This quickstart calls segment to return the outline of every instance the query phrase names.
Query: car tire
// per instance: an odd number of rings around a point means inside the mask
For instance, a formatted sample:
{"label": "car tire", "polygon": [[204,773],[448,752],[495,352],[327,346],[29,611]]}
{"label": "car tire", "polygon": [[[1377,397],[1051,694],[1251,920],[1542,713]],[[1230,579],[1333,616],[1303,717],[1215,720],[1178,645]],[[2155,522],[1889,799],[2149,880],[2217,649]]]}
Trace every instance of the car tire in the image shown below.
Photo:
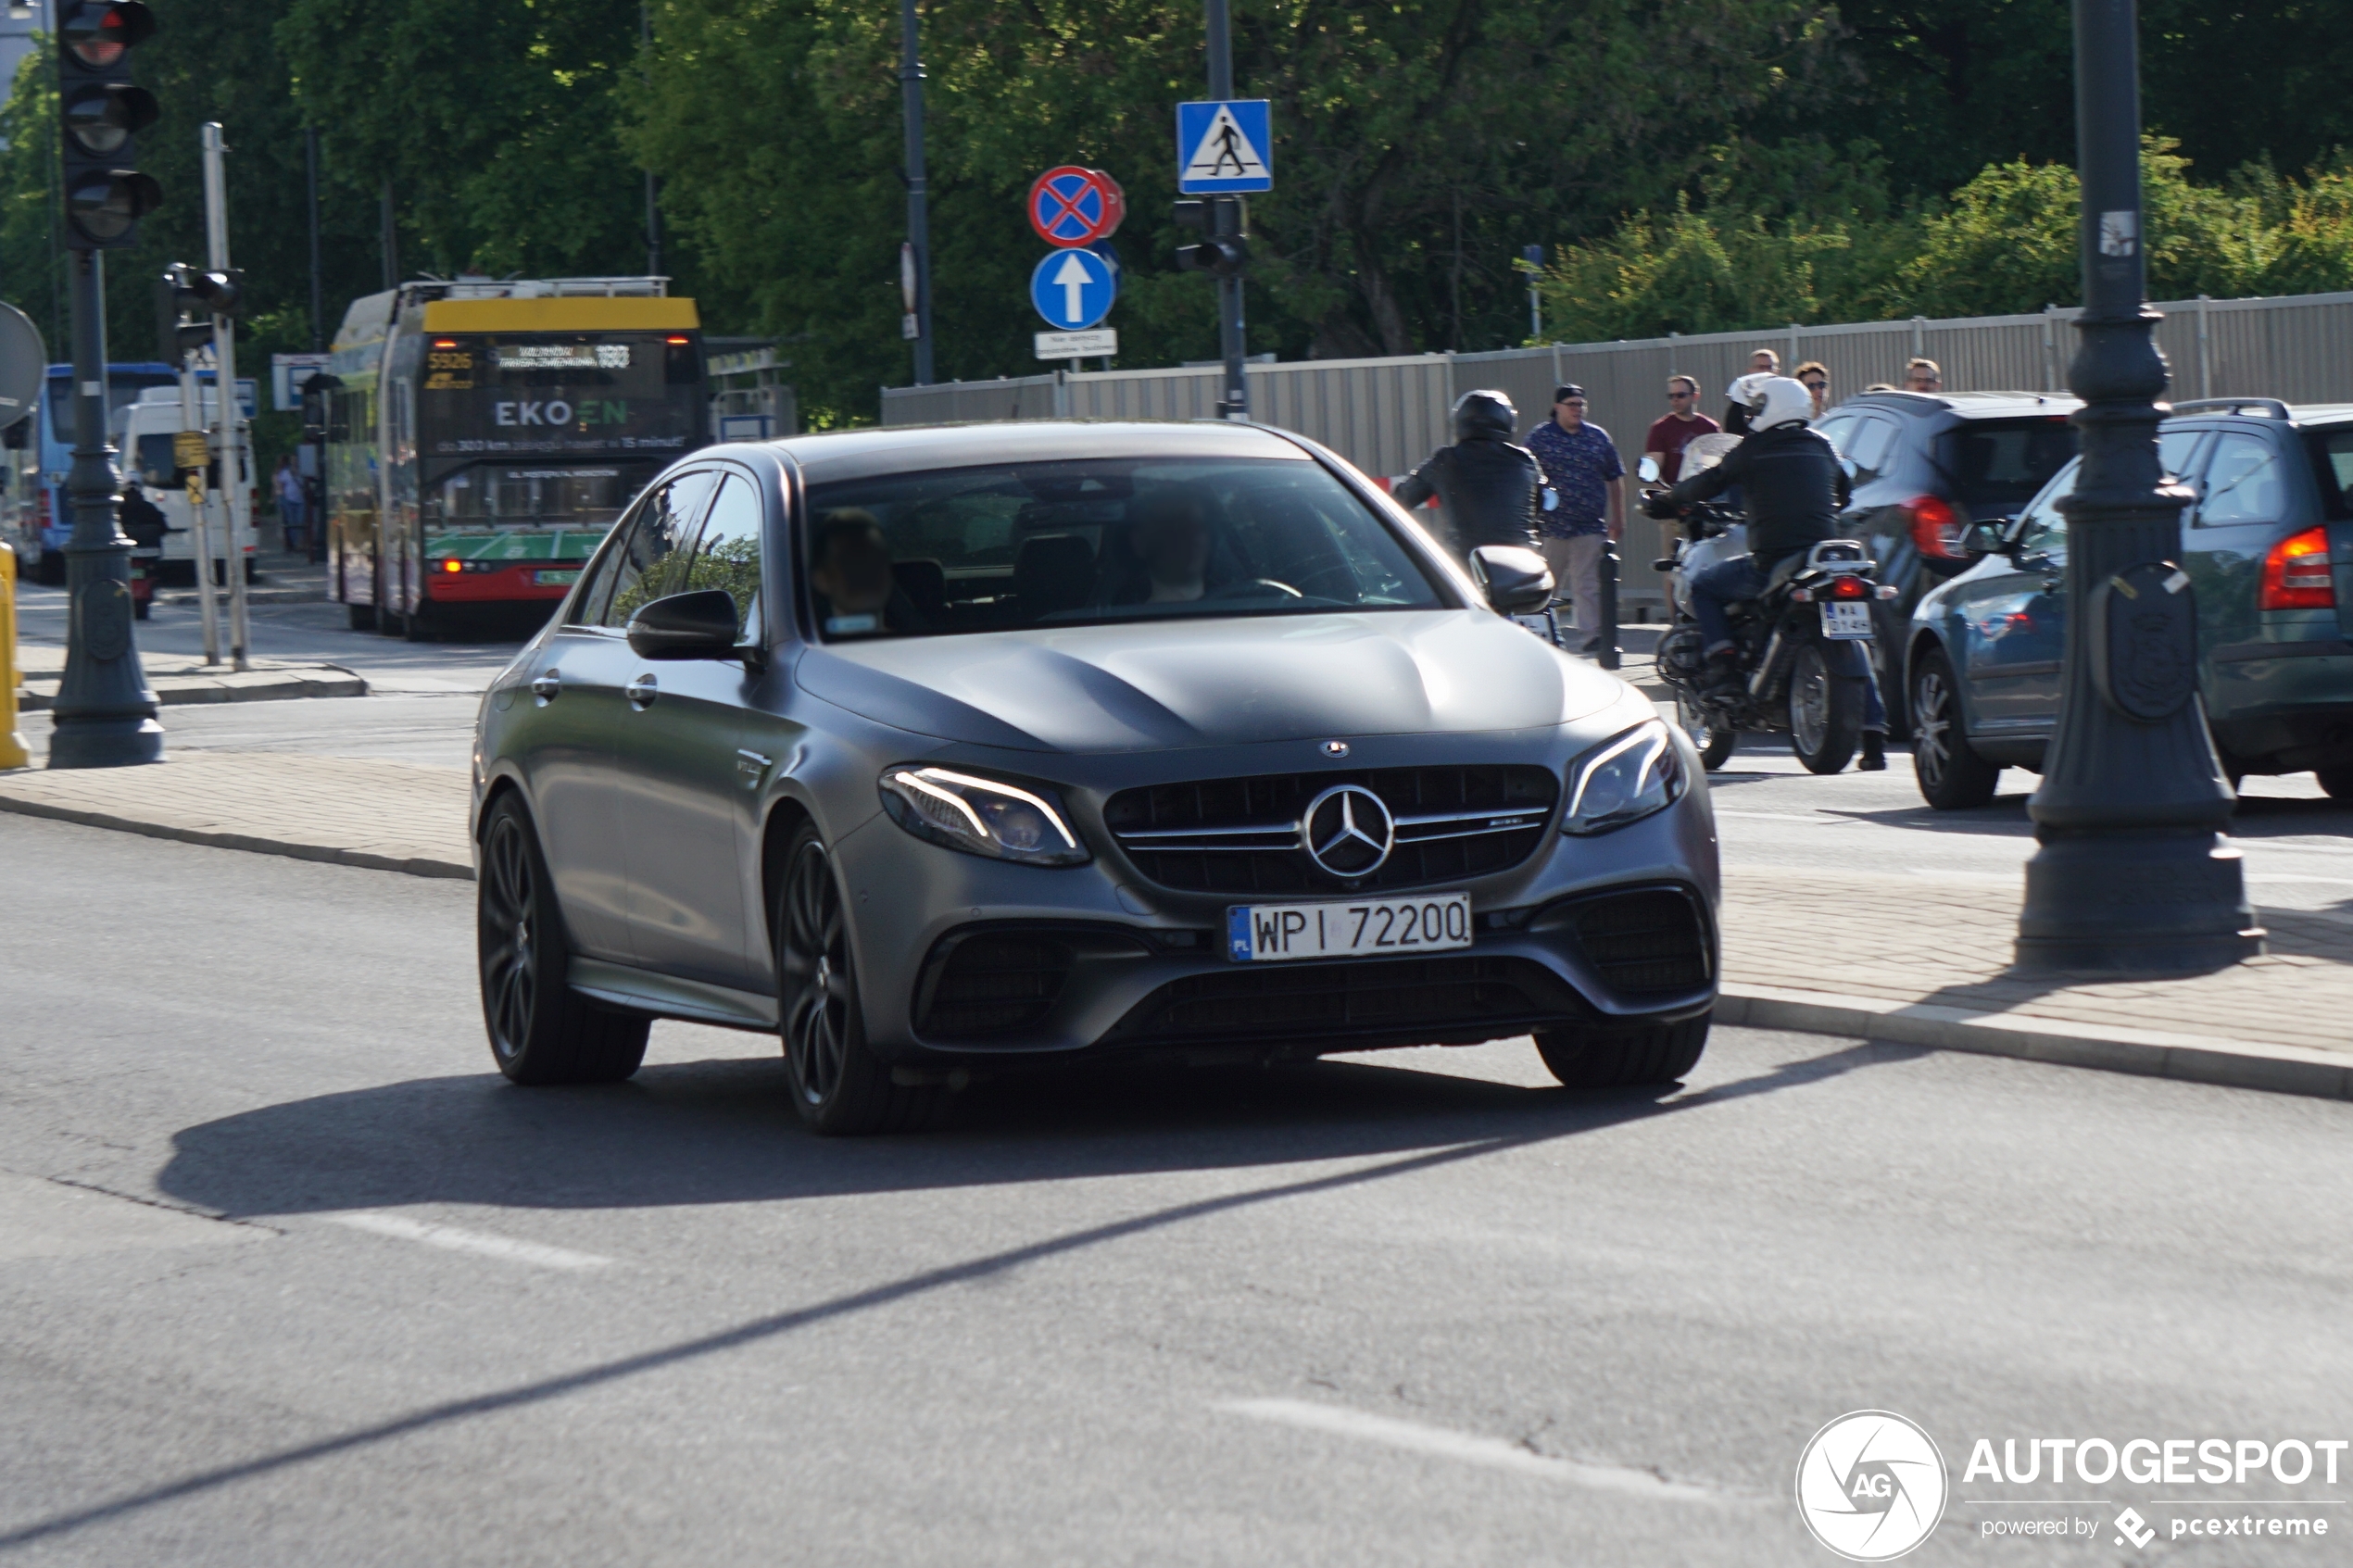
{"label": "car tire", "polygon": [[1678,721],[1697,751],[1705,771],[1718,771],[1735,752],[1738,737],[1736,731],[1713,727],[1702,709],[1689,697],[1678,696],[1677,704]]}
{"label": "car tire", "polygon": [[134,620],[145,621],[150,620],[152,600],[135,600],[133,606]]}
{"label": "car tire", "polygon": [[847,1136],[917,1130],[931,1120],[942,1098],[937,1085],[895,1083],[892,1068],[867,1047],[849,938],[849,913],[831,856],[813,824],[804,824],[787,850],[772,926],[775,946],[780,1038],[795,1108],[807,1126],[820,1135]]}
{"label": "car tire", "polygon": [[503,1074],[515,1083],[534,1085],[611,1083],[625,1080],[639,1069],[647,1047],[650,1020],[599,1005],[570,989],[567,974],[570,950],[543,853],[521,797],[510,792],[494,804],[484,829],[478,893],[478,960],[485,1027],[494,1058]]}
{"label": "car tire", "polygon": [[348,603],[346,607],[348,628],[355,632],[365,632],[373,630],[376,622],[376,610],[372,604]]}
{"label": "car tire", "polygon": [[2353,802],[2353,763],[2316,770],[2316,776],[2324,792],[2334,800],[2340,802]]}
{"label": "car tire", "polygon": [[1808,771],[1817,774],[1834,774],[1843,770],[1855,753],[1861,734],[1867,682],[1864,678],[1833,673],[1823,644],[1810,640],[1799,646],[1791,670],[1788,702],[1793,750]]}
{"label": "car tire", "polygon": [[1968,741],[1957,681],[1946,655],[1939,648],[1925,653],[1912,677],[1910,707],[1915,718],[1913,760],[1916,782],[1926,803],[1942,811],[1982,808],[1994,799],[2001,769],[1977,753]]}
{"label": "car tire", "polygon": [[62,552],[44,550],[38,558],[32,578],[40,586],[63,587],[68,582],[68,563]]}
{"label": "car tire", "polygon": [[1565,1086],[1578,1090],[1661,1085],[1681,1080],[1695,1066],[1704,1052],[1713,1015],[1704,1013],[1673,1022],[1597,1026],[1588,1029],[1541,1031],[1533,1035],[1537,1049],[1547,1069]]}

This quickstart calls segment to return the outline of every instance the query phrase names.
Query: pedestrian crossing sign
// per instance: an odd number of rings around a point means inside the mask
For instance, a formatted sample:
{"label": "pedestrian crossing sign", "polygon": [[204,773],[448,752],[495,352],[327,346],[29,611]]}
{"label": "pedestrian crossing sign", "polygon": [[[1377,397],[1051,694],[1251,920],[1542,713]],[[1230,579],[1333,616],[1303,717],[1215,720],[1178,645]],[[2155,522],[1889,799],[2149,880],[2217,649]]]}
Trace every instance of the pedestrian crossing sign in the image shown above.
{"label": "pedestrian crossing sign", "polygon": [[1181,103],[1177,107],[1178,191],[1190,194],[1221,194],[1265,192],[1272,189],[1270,116],[1267,99]]}

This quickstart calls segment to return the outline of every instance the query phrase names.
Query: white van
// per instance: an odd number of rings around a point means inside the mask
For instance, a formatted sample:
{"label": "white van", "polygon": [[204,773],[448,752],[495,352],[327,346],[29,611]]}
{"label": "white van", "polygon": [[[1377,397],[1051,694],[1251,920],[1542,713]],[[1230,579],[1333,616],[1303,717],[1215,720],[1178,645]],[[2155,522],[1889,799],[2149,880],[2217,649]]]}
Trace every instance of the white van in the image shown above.
{"label": "white van", "polygon": [[[119,439],[129,481],[140,484],[146,498],[163,513],[168,526],[162,555],[165,581],[194,580],[195,539],[184,482],[175,464],[174,439],[183,427],[179,387],[173,385],[146,388],[128,408]],[[237,475],[251,499],[253,478],[249,426],[244,432]],[[248,504],[239,551],[250,573],[256,546],[252,504]],[[216,512],[213,552],[216,562],[226,558],[228,526]],[[214,388],[201,388],[202,415],[208,423],[216,412]]]}

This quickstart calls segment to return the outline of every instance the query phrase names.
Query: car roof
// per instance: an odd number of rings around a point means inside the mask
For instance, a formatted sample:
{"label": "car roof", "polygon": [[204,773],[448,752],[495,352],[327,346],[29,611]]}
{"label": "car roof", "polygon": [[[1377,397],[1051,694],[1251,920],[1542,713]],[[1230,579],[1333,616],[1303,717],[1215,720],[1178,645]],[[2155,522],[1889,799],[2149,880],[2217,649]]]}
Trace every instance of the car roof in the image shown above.
{"label": "car roof", "polygon": [[1965,420],[2001,417],[2030,417],[2070,411],[2082,406],[2081,400],[2070,394],[1994,390],[1924,394],[1898,391],[1859,394],[1843,401],[1839,408],[1878,408],[1915,416],[1948,411]]}
{"label": "car roof", "polygon": [[2197,408],[2167,416],[2166,422],[2232,420],[2282,422],[2272,408],[2285,410],[2287,423],[2297,428],[2327,426],[2353,420],[2353,403],[2303,404],[2292,405],[2268,398],[2251,397],[2236,400],[2212,399],[2213,407]]}
{"label": "car roof", "polygon": [[781,438],[762,445],[789,456],[812,483],[862,478],[912,468],[951,468],[1013,461],[1048,461],[1106,458],[1158,458],[1207,457],[1307,459],[1305,448],[1267,427],[1211,420],[1175,422],[1053,420],[871,428]]}

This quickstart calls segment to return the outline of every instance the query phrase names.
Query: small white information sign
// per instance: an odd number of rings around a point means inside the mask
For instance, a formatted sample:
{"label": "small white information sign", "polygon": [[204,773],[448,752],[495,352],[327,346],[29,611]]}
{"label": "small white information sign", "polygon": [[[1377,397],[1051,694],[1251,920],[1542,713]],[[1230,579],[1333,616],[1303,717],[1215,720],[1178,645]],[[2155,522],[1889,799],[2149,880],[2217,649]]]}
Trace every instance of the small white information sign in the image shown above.
{"label": "small white information sign", "polygon": [[1042,332],[1034,334],[1035,357],[1041,360],[1050,360],[1117,356],[1118,335],[1115,329],[1095,329],[1076,332]]}

